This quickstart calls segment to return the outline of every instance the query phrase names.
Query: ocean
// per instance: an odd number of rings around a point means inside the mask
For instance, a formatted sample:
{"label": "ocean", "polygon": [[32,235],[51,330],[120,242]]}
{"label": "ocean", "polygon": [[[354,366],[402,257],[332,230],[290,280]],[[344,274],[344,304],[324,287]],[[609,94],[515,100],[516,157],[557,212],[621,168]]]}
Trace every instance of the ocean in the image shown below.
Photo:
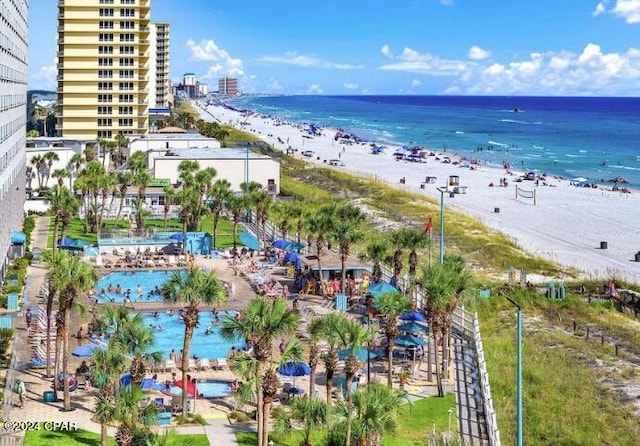
{"label": "ocean", "polygon": [[445,149],[481,163],[498,167],[507,164],[516,169],[550,174],[569,179],[583,177],[598,183],[606,183],[616,177],[622,177],[635,189],[640,189],[640,98],[565,97],[449,96],[252,96],[234,99],[234,106],[290,121],[343,129],[358,136],[381,144],[418,145],[435,150]]}

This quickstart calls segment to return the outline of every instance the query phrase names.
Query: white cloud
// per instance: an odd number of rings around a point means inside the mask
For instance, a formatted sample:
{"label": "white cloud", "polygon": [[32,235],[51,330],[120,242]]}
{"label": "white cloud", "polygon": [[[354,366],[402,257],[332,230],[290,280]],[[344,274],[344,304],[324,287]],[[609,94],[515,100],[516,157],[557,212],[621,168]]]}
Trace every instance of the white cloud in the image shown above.
{"label": "white cloud", "polygon": [[615,4],[612,8],[608,8],[610,2],[606,0],[599,2],[593,13],[594,16],[598,16],[607,13],[613,14],[613,15],[624,20],[629,24],[635,24],[640,23],[640,0],[616,0]]}
{"label": "white cloud", "polygon": [[[599,45],[589,42],[578,55],[567,51],[540,53],[531,53],[527,59],[488,65],[470,64],[458,72],[446,92],[450,93],[479,94],[516,94],[557,95],[636,95],[640,94],[640,50],[632,48],[625,52],[604,53]],[[628,85],[639,85],[635,90],[630,90]]]}
{"label": "white cloud", "polygon": [[422,81],[421,81],[418,79],[413,79],[411,82],[411,87],[413,88],[420,87],[418,86],[422,85]]}
{"label": "white cloud", "polygon": [[269,92],[281,92],[285,89],[283,87],[278,80],[274,78],[270,78],[268,85]]}
{"label": "white cloud", "polygon": [[488,58],[491,57],[491,52],[474,45],[470,48],[468,53],[468,57],[473,60],[483,60]]}
{"label": "white cloud", "polygon": [[54,59],[51,64],[53,65],[43,66],[35,73],[30,76],[29,89],[34,89],[55,90],[57,86],[57,78],[58,70],[56,65],[58,60]]}
{"label": "white cloud", "polygon": [[420,53],[410,48],[405,47],[401,55],[396,57],[397,62],[380,66],[378,69],[388,71],[402,71],[423,74],[436,75],[453,76],[466,68],[467,63],[462,61],[442,59],[429,53]]}
{"label": "white cloud", "polygon": [[268,63],[294,65],[305,68],[311,68],[309,67],[319,68],[345,70],[363,69],[363,65],[356,65],[341,63],[336,63],[324,60],[311,56],[302,55],[295,52],[288,52],[281,56],[275,55],[266,55],[259,58],[259,61]]}
{"label": "white cloud", "polygon": [[323,91],[321,87],[317,84],[313,84],[307,89],[306,94],[315,95],[319,95],[323,94]]}
{"label": "white cloud", "polygon": [[241,77],[244,73],[243,64],[241,59],[231,57],[228,52],[221,48],[212,40],[203,40],[198,44],[190,38],[186,43],[194,60],[198,61],[217,62],[210,66],[207,72],[203,77],[206,79],[215,78],[223,76]]}
{"label": "white cloud", "polygon": [[356,83],[352,82],[345,82],[344,84],[344,88],[353,90],[354,89],[358,89],[359,87],[360,86]]}
{"label": "white cloud", "polygon": [[389,45],[385,44],[380,50],[383,55],[391,59],[394,57]]}

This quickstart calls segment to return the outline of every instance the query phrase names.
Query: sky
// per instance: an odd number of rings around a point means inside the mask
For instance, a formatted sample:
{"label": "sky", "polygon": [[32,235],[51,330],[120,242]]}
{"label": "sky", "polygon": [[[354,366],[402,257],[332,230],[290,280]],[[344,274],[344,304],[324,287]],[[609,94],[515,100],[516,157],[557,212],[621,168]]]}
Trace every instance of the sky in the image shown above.
{"label": "sky", "polygon": [[[185,72],[191,72],[216,91],[218,77],[237,77],[242,92],[263,94],[392,95],[524,95],[551,96],[640,96],[640,0],[328,0],[316,1],[286,0],[152,0],[151,20],[170,22],[170,68],[172,80],[179,82]],[[31,0],[30,10],[28,87],[55,89],[57,2],[52,0]]]}

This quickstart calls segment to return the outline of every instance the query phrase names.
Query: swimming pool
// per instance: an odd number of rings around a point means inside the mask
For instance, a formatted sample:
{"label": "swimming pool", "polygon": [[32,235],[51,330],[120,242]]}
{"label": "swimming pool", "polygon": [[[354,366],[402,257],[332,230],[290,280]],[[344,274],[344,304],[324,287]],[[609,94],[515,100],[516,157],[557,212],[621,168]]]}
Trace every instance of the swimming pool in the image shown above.
{"label": "swimming pool", "polygon": [[[147,302],[162,301],[162,296],[150,293],[157,287],[160,288],[169,281],[172,275],[177,270],[140,270],[136,271],[114,271],[99,279],[95,288],[95,296],[100,303],[115,302],[120,303],[124,301],[126,291],[130,289],[130,297],[132,302]],[[119,284],[121,292],[116,294],[115,289]],[[108,291],[110,285],[114,287],[114,291]],[[184,275],[186,270],[179,270]]]}
{"label": "swimming pool", "polygon": [[[212,360],[219,358],[227,358],[230,349],[234,346],[238,349],[243,345],[224,340],[220,335],[220,326],[226,316],[235,316],[235,312],[220,311],[218,315],[219,325],[215,326],[215,319],[212,311],[201,311],[199,326],[195,329],[190,348],[190,358],[195,354],[199,359],[206,358]],[[157,315],[142,313],[145,325],[154,327],[155,336],[153,350],[161,352],[164,359],[168,359],[172,348],[178,354],[183,347],[184,337],[184,324],[179,318],[178,314],[170,315],[165,312]],[[208,335],[205,332],[210,325],[212,329],[212,333]],[[162,326],[162,330],[158,330],[158,326]]]}
{"label": "swimming pool", "polygon": [[[210,398],[223,397],[231,395],[230,382],[217,380],[197,380],[196,389],[199,397]],[[182,388],[172,385],[170,386],[169,392],[174,395],[182,395]]]}

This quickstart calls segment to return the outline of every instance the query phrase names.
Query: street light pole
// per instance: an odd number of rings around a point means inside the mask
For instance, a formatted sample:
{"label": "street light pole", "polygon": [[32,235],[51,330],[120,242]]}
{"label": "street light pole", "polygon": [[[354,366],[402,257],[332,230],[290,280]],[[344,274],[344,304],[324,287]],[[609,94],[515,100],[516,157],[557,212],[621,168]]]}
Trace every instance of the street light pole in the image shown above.
{"label": "street light pole", "polygon": [[439,187],[437,189],[440,193],[440,238],[439,257],[439,261],[441,264],[444,263],[444,194],[447,189]]}
{"label": "street light pole", "polygon": [[516,446],[523,446],[523,396],[522,369],[523,362],[522,339],[522,316],[521,307],[515,301],[508,297],[505,298],[517,308],[517,388],[517,394],[516,398],[517,402],[517,412],[516,416],[517,420],[516,442]]}

